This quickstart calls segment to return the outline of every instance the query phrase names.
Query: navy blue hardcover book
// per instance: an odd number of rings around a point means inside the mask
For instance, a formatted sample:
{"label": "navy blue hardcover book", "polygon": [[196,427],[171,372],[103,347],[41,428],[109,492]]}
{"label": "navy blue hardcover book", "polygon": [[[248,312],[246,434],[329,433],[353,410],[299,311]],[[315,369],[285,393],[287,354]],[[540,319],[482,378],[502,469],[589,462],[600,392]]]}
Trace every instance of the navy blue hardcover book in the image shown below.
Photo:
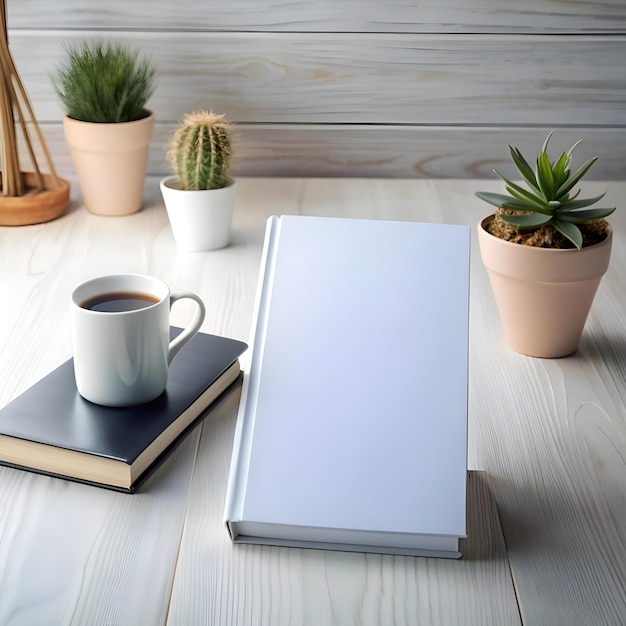
{"label": "navy blue hardcover book", "polygon": [[[153,401],[133,407],[113,408],[96,405],[82,398],[76,389],[72,359],[67,361],[0,410],[0,464],[126,492],[133,492],[201,417],[204,410],[236,381],[241,379],[239,358],[247,348],[246,344],[236,340],[199,332],[173,360],[169,370],[167,387],[164,393]],[[172,328],[172,334],[178,333],[181,329]]]}

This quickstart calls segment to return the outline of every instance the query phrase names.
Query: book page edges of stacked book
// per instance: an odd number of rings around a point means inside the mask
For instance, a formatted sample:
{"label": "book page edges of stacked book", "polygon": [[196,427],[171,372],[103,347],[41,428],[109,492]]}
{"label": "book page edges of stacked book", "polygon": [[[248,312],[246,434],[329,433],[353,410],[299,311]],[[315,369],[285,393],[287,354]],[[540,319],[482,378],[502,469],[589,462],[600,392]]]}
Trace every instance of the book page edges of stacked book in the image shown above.
{"label": "book page edges of stacked book", "polygon": [[118,460],[6,436],[0,435],[3,462],[63,477],[68,477],[129,490],[133,484],[172,442],[216,399],[236,380],[240,372],[240,365],[238,359],[140,454],[132,465]]}
{"label": "book page edges of stacked book", "polygon": [[423,535],[330,528],[308,527],[294,527],[286,525],[252,522],[241,522],[229,521],[226,526],[234,543],[306,548],[342,551],[432,557],[457,559],[461,557],[459,550],[459,536]]}

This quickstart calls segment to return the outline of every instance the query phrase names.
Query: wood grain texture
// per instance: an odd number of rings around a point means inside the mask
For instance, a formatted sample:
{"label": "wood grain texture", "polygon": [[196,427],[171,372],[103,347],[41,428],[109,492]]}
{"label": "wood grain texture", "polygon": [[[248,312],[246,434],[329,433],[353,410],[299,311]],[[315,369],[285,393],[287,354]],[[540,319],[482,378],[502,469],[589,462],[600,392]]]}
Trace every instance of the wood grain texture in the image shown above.
{"label": "wood grain texture", "polygon": [[[123,40],[143,50],[158,67],[158,86],[149,106],[161,122],[177,122],[186,111],[204,107],[227,113],[232,122],[278,123],[498,125],[621,126],[625,122],[626,36],[520,36],[486,35],[480,38],[460,35],[351,34],[108,32],[107,39]],[[63,113],[49,77],[64,57],[63,44],[98,35],[90,32],[19,31],[10,39],[13,55],[40,122],[59,121]]]}
{"label": "wood grain texture", "polygon": [[[503,346],[497,313],[477,252],[472,257],[472,332],[470,438],[470,466],[487,467],[499,505],[524,624],[618,624],[625,608],[621,591],[623,552],[624,454],[614,453],[612,440],[624,443],[623,415],[601,427],[606,434],[585,434],[582,441],[576,431],[546,418],[544,402],[535,399],[560,396],[563,406],[571,393],[575,404],[594,406],[599,401],[595,385],[580,385],[581,371],[574,373],[566,389],[558,375],[553,382],[540,379],[546,363],[513,354]],[[432,604],[434,589],[421,576],[420,564],[412,571],[366,557],[368,576],[355,579],[356,556],[338,559],[329,554],[321,563],[320,554],[259,547],[229,547],[227,538],[219,538],[223,492],[209,500],[219,502],[217,509],[206,503],[191,506],[172,603],[170,623],[249,623],[264,624],[301,623],[390,623],[507,623],[500,606],[483,597],[478,606],[490,606],[495,613],[490,616],[458,608],[467,600],[463,592],[455,591],[456,604],[427,610],[419,601],[426,596]],[[353,180],[351,184],[338,180],[304,180],[292,202],[301,214],[474,223],[485,210],[473,195],[473,182]],[[220,433],[212,432],[202,447],[209,446],[205,458],[215,460],[221,452],[227,459],[232,426],[220,422]],[[214,493],[215,466],[202,470],[199,464],[193,488]],[[189,589],[195,584],[219,590],[225,604],[210,602],[204,597],[196,604]],[[617,345],[606,369],[612,371],[612,391],[622,403]],[[450,583],[435,563],[428,563],[428,580],[436,579],[449,591]],[[590,475],[583,451],[592,439],[597,467]],[[608,202],[617,203],[626,189],[623,185],[611,185]],[[394,595],[410,587],[418,593],[407,609],[406,598]],[[262,565],[273,558],[276,564],[268,579]],[[216,563],[225,563],[230,572],[225,577]],[[315,574],[325,577],[328,584],[319,587]],[[291,583],[296,589],[287,594],[279,592]],[[615,405],[616,398],[606,397],[600,402]],[[332,592],[341,588],[342,603]],[[227,473],[224,466],[219,475],[224,483]],[[469,576],[480,582],[483,572]],[[385,580],[394,580],[388,589]]]}
{"label": "wood grain texture", "polygon": [[[620,208],[611,218],[615,235],[612,261],[600,287],[578,352],[562,360],[542,360],[521,356],[506,348],[492,292],[472,233],[470,320],[469,467],[487,471],[474,474],[465,558],[457,562],[232,545],[221,521],[239,391],[235,391],[217,406],[137,496],[114,493],[0,467],[0,623],[29,626],[36,624],[162,624],[297,624],[528,624],[621,626],[626,610],[626,486],[626,377],[623,267],[626,263],[626,218]],[[122,219],[91,216],[75,201],[66,216],[49,224],[20,228],[0,228],[0,287],[5,295],[0,313],[0,405],[6,403],[70,355],[68,297],[75,283],[98,274],[128,270],[155,274],[176,287],[198,291],[209,305],[204,330],[248,340],[266,218],[272,214],[301,214],[475,224],[490,208],[474,196],[476,180],[241,178],[230,247],[211,253],[177,253],[155,179],[147,180],[144,210]],[[584,184],[585,196],[608,190],[606,204],[622,206],[626,182]],[[191,311],[182,306],[173,311],[173,323],[184,325]],[[480,189],[498,191],[499,181],[480,181]]]}
{"label": "wood grain texture", "polygon": [[[490,470],[491,482],[498,503],[524,623],[560,625],[575,624],[622,625],[626,611],[626,525],[626,404],[624,400],[624,319],[619,304],[625,292],[623,278],[626,220],[620,207],[610,220],[614,226],[615,240],[610,267],[599,288],[578,352],[567,358],[552,360],[534,359],[513,353],[505,345],[490,290],[481,265],[472,268],[472,337],[471,413],[478,416],[475,429],[480,457],[476,462]],[[623,206],[626,184],[610,184],[608,198],[611,205]]]}
{"label": "wood grain texture", "polygon": [[[489,127],[463,128],[451,127],[360,125],[239,124],[237,128],[236,151],[233,172],[236,176],[319,177],[434,178],[495,178],[494,167],[505,175],[515,178],[520,177],[511,163],[508,145],[518,146],[529,159],[538,153],[550,129],[538,127],[520,128]],[[584,140],[572,157],[576,166],[592,157],[599,156],[599,160],[586,176],[591,180],[617,180],[626,178],[626,129],[581,127],[574,129],[558,129],[551,141],[551,157],[567,149],[580,139]],[[148,175],[161,176],[171,173],[165,157],[169,139],[177,125],[156,122],[148,165]],[[60,124],[48,124],[43,129],[47,144],[54,155],[55,166],[62,175],[74,177],[74,170]],[[23,163],[28,163],[27,155],[22,153]]]}
{"label": "wood grain texture", "polygon": [[[59,125],[62,112],[50,82],[50,74],[63,56],[63,43],[95,38],[122,40],[150,55],[159,69],[158,89],[150,104],[164,130],[192,109],[209,108],[227,113],[232,121],[247,126],[239,173],[256,176],[481,176],[481,165],[492,162],[498,142],[489,142],[502,129],[504,142],[538,128],[599,133],[614,164],[605,161],[593,171],[597,178],[618,179],[624,176],[623,134],[626,109],[626,5],[620,0],[530,0],[518,6],[492,0],[421,2],[370,0],[323,0],[313,3],[300,0],[236,0],[227,4],[201,0],[183,0],[177,3],[114,0],[98,4],[64,0],[48,7],[32,0],[8,3],[11,47],[34,104],[39,122]],[[150,173],[163,173],[159,145],[154,144]],[[472,130],[487,130],[476,143]],[[54,156],[64,160],[64,150]]]}
{"label": "wood grain texture", "polygon": [[[138,498],[6,468],[0,470],[0,624],[31,626],[38,624],[162,624],[165,620],[187,501],[187,487],[194,463],[199,433],[196,429],[146,484]],[[0,283],[3,293],[0,330],[0,401],[3,405],[70,356],[69,300],[72,287],[91,276],[117,271],[158,272],[159,253],[152,254],[168,218],[146,210],[125,221],[99,219],[72,205],[66,216],[46,225],[0,229]],[[142,244],[131,233],[143,233],[146,238]],[[174,263],[168,263],[166,274]]]}
{"label": "wood grain texture", "polygon": [[223,508],[238,400],[234,399],[232,404],[204,422],[200,458],[194,477],[190,504],[167,624],[174,626],[190,624],[220,625],[251,624],[279,626],[323,624],[401,625],[418,624],[467,624],[499,626],[521,624],[512,585],[497,513],[485,476],[475,472],[470,474],[468,489],[469,512],[468,537],[461,545],[464,556],[460,562],[453,561],[241,545],[234,546],[230,541],[223,520]]}
{"label": "wood grain texture", "polygon": [[[318,34],[116,32],[105,35],[137,45],[151,56],[159,69],[158,88],[150,103],[157,120],[150,158],[149,174],[165,174],[166,141],[185,112],[203,107],[225,112],[240,127],[238,174],[260,176],[490,177],[492,165],[510,161],[504,149],[508,143],[535,152],[551,128],[560,130],[568,147],[581,137],[585,140],[578,154],[602,157],[592,172],[593,178],[620,179],[626,172],[624,145],[626,36],[486,36],[479,39],[465,35],[348,35]],[[63,43],[103,33],[58,31],[15,31],[10,44],[60,172],[72,171],[61,131],[62,111],[49,77],[63,57]]]}
{"label": "wood grain texture", "polygon": [[0,495],[2,502],[0,522],[0,623],[21,626],[44,624],[161,624],[165,621],[187,501],[187,486],[194,459],[198,436],[197,432],[189,437],[159,471],[144,486],[145,491],[134,497],[0,467]]}
{"label": "wood grain texture", "polygon": [[68,28],[86,30],[95,28],[112,29],[123,27],[131,29],[236,30],[339,32],[466,32],[470,33],[501,32],[590,32],[595,33],[626,32],[626,10],[621,0],[590,0],[584,4],[565,0],[528,0],[522,5],[504,5],[497,0],[475,0],[470,3],[457,0],[443,0],[439,2],[425,2],[365,0],[320,0],[313,3],[300,0],[269,0],[262,3],[254,0],[234,0],[226,4],[212,1],[183,0],[173,4],[168,2],[111,0],[105,3],[86,3],[82,0],[63,0],[62,5],[46,6],[36,0],[9,1],[8,25],[15,28]]}
{"label": "wood grain texture", "polygon": [[[580,349],[574,356],[554,361],[528,358],[512,352],[504,344],[498,315],[474,237],[471,267],[469,466],[487,469],[500,514],[524,624],[594,624],[621,625],[626,614],[626,596],[624,589],[626,554],[626,416],[623,381],[626,375],[623,353],[624,322],[619,303],[625,292],[623,275],[626,222],[623,211],[614,213],[615,252],[592,311]],[[303,213],[310,214],[402,219],[473,224],[490,210],[473,196],[475,181],[424,181],[419,185],[412,181],[366,181],[348,186],[339,181],[309,182],[303,194]],[[626,183],[608,184],[607,206],[622,206]],[[601,184],[587,183],[584,191],[592,196],[607,188]],[[483,181],[485,190],[497,190],[498,183]]]}

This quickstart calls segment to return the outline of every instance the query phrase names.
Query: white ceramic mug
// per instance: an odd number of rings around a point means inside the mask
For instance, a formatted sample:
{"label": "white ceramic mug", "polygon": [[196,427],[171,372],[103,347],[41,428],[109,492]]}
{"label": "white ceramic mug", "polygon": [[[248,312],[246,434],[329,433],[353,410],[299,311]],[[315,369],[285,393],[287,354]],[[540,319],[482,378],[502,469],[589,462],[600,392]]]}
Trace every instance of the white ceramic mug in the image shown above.
{"label": "white ceramic mug", "polygon": [[[75,376],[78,391],[88,401],[107,406],[128,406],[147,402],[159,396],[166,389],[168,368],[173,358],[198,331],[204,319],[205,309],[203,302],[196,294],[186,291],[172,290],[162,281],[152,276],[132,274],[115,274],[95,278],[79,285],[72,293],[71,308]],[[193,320],[174,340],[170,342],[170,310],[173,303],[183,298],[194,300],[197,305]]]}

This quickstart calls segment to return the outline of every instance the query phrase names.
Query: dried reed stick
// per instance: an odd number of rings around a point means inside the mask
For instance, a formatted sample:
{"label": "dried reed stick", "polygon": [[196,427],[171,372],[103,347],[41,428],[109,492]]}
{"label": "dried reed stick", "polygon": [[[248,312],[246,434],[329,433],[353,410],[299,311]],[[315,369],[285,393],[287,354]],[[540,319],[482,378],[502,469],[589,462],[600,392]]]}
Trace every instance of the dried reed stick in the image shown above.
{"label": "dried reed stick", "polygon": [[[34,170],[36,182],[36,191],[44,191],[45,184],[34,149],[28,122],[30,122],[43,151],[46,162],[55,186],[60,184],[49,152],[37,121],[27,93],[19,76],[8,45],[8,32],[6,16],[6,0],[0,0],[0,65],[2,93],[0,100],[0,129],[2,133],[2,194],[10,196],[22,196],[26,191],[19,162],[15,123],[15,113],[20,124],[27,151]],[[23,114],[25,109],[29,119]]]}

